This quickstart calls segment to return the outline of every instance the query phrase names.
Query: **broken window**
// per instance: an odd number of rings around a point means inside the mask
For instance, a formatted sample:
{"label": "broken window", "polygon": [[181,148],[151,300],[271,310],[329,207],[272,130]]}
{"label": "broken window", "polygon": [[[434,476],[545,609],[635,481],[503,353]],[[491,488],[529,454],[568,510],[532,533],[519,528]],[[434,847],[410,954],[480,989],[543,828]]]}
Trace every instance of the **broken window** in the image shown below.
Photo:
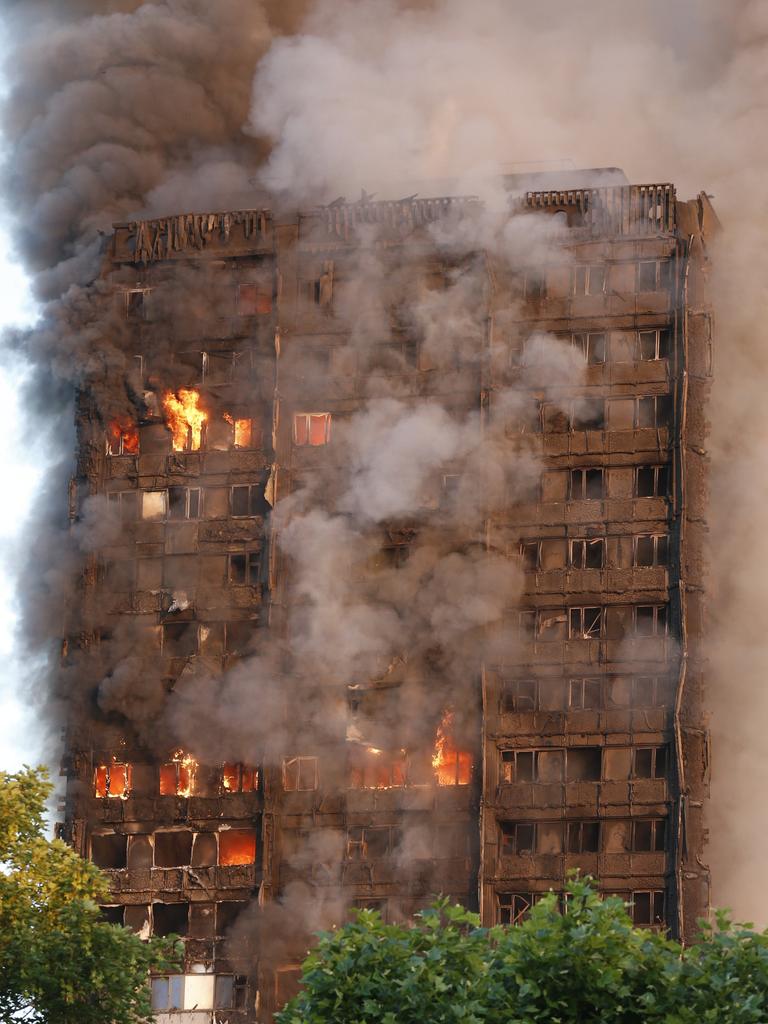
{"label": "broken window", "polygon": [[234,585],[243,585],[256,586],[260,583],[261,569],[261,550],[243,553],[229,554],[229,567],[228,578],[230,583]]}
{"label": "broken window", "polygon": [[210,414],[200,407],[201,396],[199,391],[181,387],[176,394],[170,390],[163,395],[162,403],[167,428],[171,434],[171,444],[174,452],[197,451],[205,447],[207,425]]}
{"label": "broken window", "polygon": [[631,678],[631,704],[636,707],[655,707],[664,704],[663,686],[664,682],[663,677],[642,675]]}
{"label": "broken window", "polygon": [[545,298],[547,293],[546,284],[546,276],[543,270],[531,269],[525,272],[523,291],[524,295],[527,299],[538,300]]}
{"label": "broken window", "polygon": [[112,456],[129,455],[135,455],[139,453],[139,435],[138,430],[134,424],[123,421],[115,420],[110,423],[107,433],[106,450],[108,455]]}
{"label": "broken window", "polygon": [[602,364],[606,361],[607,337],[605,332],[580,332],[570,335],[570,342],[573,348],[580,352],[588,365]]}
{"label": "broken window", "polygon": [[197,622],[184,622],[167,622],[162,625],[162,649],[164,657],[179,658],[192,657],[198,653],[199,632]]}
{"label": "broken window", "polygon": [[566,782],[593,782],[600,781],[602,769],[602,747],[577,747],[566,750]]}
{"label": "broken window", "polygon": [[194,488],[171,486],[168,490],[168,519],[199,519],[201,508],[201,490],[198,486]]}
{"label": "broken window", "polygon": [[148,305],[148,301],[151,288],[134,288],[125,290],[125,308],[126,318],[130,320],[143,320],[147,318]]}
{"label": "broken window", "polygon": [[247,905],[247,901],[242,901],[230,900],[217,903],[215,909],[216,916],[215,929],[216,936],[224,936],[233,926],[241,913]]}
{"label": "broken window", "polygon": [[516,856],[533,854],[536,849],[536,825],[532,822],[499,822],[500,834],[500,847],[502,856]]}
{"label": "broken window", "polygon": [[469,785],[471,778],[473,760],[471,752],[458,750],[449,742],[447,742],[433,755],[432,762],[438,786]]}
{"label": "broken window", "polygon": [[601,500],[604,495],[604,470],[600,468],[591,468],[587,469],[570,469],[568,500]]}
{"label": "broken window", "polygon": [[232,428],[232,446],[236,449],[245,449],[256,448],[260,446],[262,438],[260,422],[251,418],[233,418],[226,414],[225,418],[230,424]]}
{"label": "broken window", "polygon": [[631,852],[664,852],[666,845],[666,819],[661,818],[657,819],[641,819],[632,821]]}
{"label": "broken window", "polygon": [[124,923],[124,913],[125,909],[123,905],[115,906],[102,906],[99,907],[101,916],[101,920],[109,924],[122,926]]}
{"label": "broken window", "polygon": [[529,913],[534,903],[534,894],[530,892],[498,893],[498,902],[497,923],[504,925],[514,925],[520,923]]}
{"label": "broken window", "polygon": [[522,565],[523,571],[537,571],[540,565],[540,541],[521,541],[519,548],[520,558]]}
{"label": "broken window", "polygon": [[406,782],[406,771],[407,767],[406,754],[404,750],[387,751],[372,747],[352,746],[349,751],[348,772],[348,788],[353,789],[381,789],[403,787]]}
{"label": "broken window", "polygon": [[131,780],[131,765],[126,763],[111,762],[100,766],[95,769],[94,780],[94,792],[96,797],[113,797],[125,799],[130,794]]}
{"label": "broken window", "polygon": [[604,264],[586,264],[575,267],[573,273],[573,292],[574,296],[593,295],[600,295],[605,291],[606,277],[606,268]]}
{"label": "broken window", "polygon": [[658,466],[640,466],[636,468],[636,484],[635,491],[637,497],[669,497],[670,468],[667,464]]}
{"label": "broken window", "polygon": [[379,859],[394,855],[397,851],[402,838],[401,829],[397,826],[366,826],[348,828],[346,856],[351,860],[368,860]]}
{"label": "broken window", "polygon": [[296,446],[320,446],[328,444],[330,439],[331,414],[326,412],[320,413],[295,413],[293,420],[293,441]]}
{"label": "broken window", "polygon": [[134,491],[122,491],[118,492],[108,492],[107,497],[111,508],[118,510],[122,522],[126,523],[136,519],[137,511],[137,504],[138,492]]}
{"label": "broken window", "polygon": [[255,863],[256,858],[257,840],[256,831],[252,829],[222,829],[219,833],[219,865],[242,865]]}
{"label": "broken window", "polygon": [[159,778],[159,784],[160,795],[171,796],[187,797],[193,794],[197,764],[192,758],[183,756],[180,752],[177,759],[167,762],[160,767]]}
{"label": "broken window", "polygon": [[571,540],[569,546],[569,567],[575,569],[602,569],[604,565],[605,553],[605,538],[591,538]]}
{"label": "broken window", "polygon": [[636,779],[661,779],[666,777],[667,771],[667,746],[655,746],[653,747],[638,747],[634,749],[633,756],[632,777]]}
{"label": "broken window", "polygon": [[219,1009],[245,1009],[247,997],[247,977],[242,975],[229,975],[223,974],[216,976],[215,981],[214,1008]]}
{"label": "broken window", "polygon": [[635,399],[635,428],[660,428],[668,426],[671,421],[672,405],[671,396],[667,395],[639,397]]}
{"label": "broken window", "polygon": [[524,609],[515,613],[515,617],[514,624],[516,625],[519,638],[523,640],[530,639],[534,636],[536,629],[537,614],[535,610],[529,609]]}
{"label": "broken window", "polygon": [[654,361],[668,358],[670,350],[670,330],[666,328],[656,328],[658,329],[641,330],[637,332],[637,342],[636,357],[638,361]]}
{"label": "broken window", "polygon": [[225,623],[224,646],[225,653],[229,655],[241,655],[247,652],[253,645],[258,624],[256,620],[242,620]]}
{"label": "broken window", "polygon": [[159,867],[172,867],[189,865],[191,861],[193,834],[190,830],[170,830],[166,831],[156,831],[154,835],[154,866]]}
{"label": "broken window", "polygon": [[644,567],[667,566],[669,562],[669,537],[666,533],[661,535],[642,535],[634,537],[634,565],[638,567]]}
{"label": "broken window", "polygon": [[272,294],[270,290],[255,283],[240,283],[237,288],[237,316],[247,316],[266,315],[272,312]]}
{"label": "broken window", "polygon": [[186,935],[188,926],[189,902],[171,903],[159,903],[152,904],[153,934],[158,937],[166,937],[171,934],[182,936]]}
{"label": "broken window", "polygon": [[222,767],[222,789],[228,793],[242,793],[257,792],[259,785],[259,772],[258,768],[241,763],[224,763]]}
{"label": "broken window", "polygon": [[314,756],[299,756],[291,758],[284,758],[282,767],[283,779],[283,787],[285,791],[312,791],[318,789],[318,759]]}
{"label": "broken window", "polygon": [[531,712],[535,711],[538,705],[537,684],[536,679],[517,679],[504,681],[501,696],[501,713]]}
{"label": "broken window", "polygon": [[657,636],[666,636],[668,631],[668,605],[653,605],[651,606],[636,606],[634,610],[634,631],[636,636],[646,637]]}
{"label": "broken window", "polygon": [[[215,975],[210,972],[210,968],[200,965],[197,973],[152,977],[151,982],[151,1005],[153,1010],[159,1012],[176,1010],[199,1011],[214,1009],[215,989]],[[199,1019],[199,1013],[194,1013],[192,1018]],[[182,1022],[186,1017],[179,1017]],[[199,965],[191,965],[193,969]]]}
{"label": "broken window", "polygon": [[598,399],[580,398],[573,402],[570,418],[572,431],[591,430],[605,430],[605,401],[602,397]]}
{"label": "broken window", "polygon": [[141,492],[141,518],[145,520],[157,520],[166,518],[167,504],[167,492],[164,490],[146,491]]}
{"label": "broken window", "polygon": [[561,641],[565,638],[566,624],[566,615],[564,611],[554,611],[547,609],[543,609],[538,612],[537,631],[537,639],[546,642],[554,642]]}
{"label": "broken window", "polygon": [[127,836],[118,834],[101,835],[95,834],[91,838],[91,860],[98,868],[117,870],[127,868]]}
{"label": "broken window", "polygon": [[638,262],[637,281],[637,292],[649,292],[661,290],[669,290],[672,282],[672,260],[654,260],[652,261],[642,261]]}
{"label": "broken window", "polygon": [[652,890],[650,891],[634,891],[630,893],[630,909],[633,925],[637,927],[645,927],[662,928],[665,923],[665,890]]}
{"label": "broken window", "polygon": [[259,515],[263,507],[263,486],[254,484],[232,486],[230,494],[231,502],[231,516],[236,517],[246,517]]}
{"label": "broken window", "polygon": [[568,635],[570,640],[585,639],[599,639],[603,633],[603,609],[595,606],[569,608],[568,629]]}
{"label": "broken window", "polygon": [[602,707],[602,686],[600,677],[588,677],[586,678],[573,678],[569,680],[569,708],[576,710],[595,710]]}
{"label": "broken window", "polygon": [[566,824],[566,848],[568,853],[575,854],[598,853],[600,849],[600,821],[573,821]]}
{"label": "broken window", "polygon": [[542,405],[543,428],[545,433],[567,433],[571,428],[571,420],[569,414],[560,404],[553,404],[546,403]]}
{"label": "broken window", "polygon": [[562,749],[532,750],[507,749],[501,751],[502,782],[507,783],[556,782],[561,781],[563,772],[563,753]]}

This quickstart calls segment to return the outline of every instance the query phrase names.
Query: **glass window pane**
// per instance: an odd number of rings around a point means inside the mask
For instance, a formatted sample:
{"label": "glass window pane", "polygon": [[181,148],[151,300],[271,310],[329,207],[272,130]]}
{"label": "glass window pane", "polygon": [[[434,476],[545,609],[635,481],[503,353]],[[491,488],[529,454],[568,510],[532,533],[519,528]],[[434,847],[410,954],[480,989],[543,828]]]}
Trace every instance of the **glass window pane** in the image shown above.
{"label": "glass window pane", "polygon": [[183,1009],[189,1010],[200,1009],[213,1009],[215,976],[211,974],[189,974],[184,976],[184,992]]}
{"label": "glass window pane", "polygon": [[156,977],[151,979],[151,1006],[153,1010],[165,1010],[169,1009],[169,979],[166,977]]}
{"label": "glass window pane", "polygon": [[654,360],[656,356],[657,331],[653,330],[639,332],[639,340],[640,356],[641,360]]}
{"label": "glass window pane", "polygon": [[234,1007],[234,1000],[235,980],[233,975],[218,975],[215,980],[215,1008],[220,1009],[228,1009]]}

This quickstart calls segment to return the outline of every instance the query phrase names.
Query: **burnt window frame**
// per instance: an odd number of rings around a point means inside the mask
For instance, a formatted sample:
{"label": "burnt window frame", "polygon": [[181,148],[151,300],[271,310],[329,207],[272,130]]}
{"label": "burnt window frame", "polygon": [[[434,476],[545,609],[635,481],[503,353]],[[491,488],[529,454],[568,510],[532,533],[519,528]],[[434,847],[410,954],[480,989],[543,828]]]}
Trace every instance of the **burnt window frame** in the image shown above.
{"label": "burnt window frame", "polygon": [[[604,467],[576,467],[569,469],[567,499],[569,501],[600,501],[605,500],[606,472]],[[600,497],[589,497],[589,474],[600,473],[601,491]],[[574,482],[577,478],[581,480],[580,486],[574,491]]]}
{"label": "burnt window frame", "polygon": [[[95,799],[125,799],[129,797],[131,793],[132,781],[132,763],[128,762],[124,762],[112,761],[97,765],[93,768],[93,793]],[[113,794],[109,792],[110,786],[110,768],[118,766],[124,769],[125,786],[122,794]],[[102,767],[105,771],[105,792],[103,796],[98,794],[97,790],[98,780],[98,774]]]}
{"label": "burnt window frame", "polygon": [[[649,889],[633,890],[628,893],[629,911],[634,927],[640,928],[661,929],[666,928],[666,890]],[[644,920],[640,915],[637,898],[639,896],[649,896],[648,920]]]}
{"label": "burnt window frame", "polygon": [[496,892],[496,923],[503,926],[513,926],[518,924],[526,918],[537,901],[535,893],[528,891]]}
{"label": "burnt window frame", "polygon": [[602,838],[602,823],[600,819],[580,819],[565,821],[564,851],[565,855],[597,854],[601,852]]}
{"label": "burnt window frame", "polygon": [[125,523],[137,521],[140,517],[140,505],[139,496],[142,492],[137,489],[132,490],[116,491],[106,491],[108,503],[116,507],[120,516],[121,522]]}
{"label": "burnt window frame", "polygon": [[[263,562],[263,550],[261,547],[241,552],[227,552],[227,581],[230,586],[257,587],[261,585]],[[243,573],[233,573],[233,559],[243,559]]]}
{"label": "burnt window frame", "polygon": [[[642,817],[631,820],[630,853],[665,853],[667,849],[668,818],[664,817]],[[637,830],[639,826],[649,826],[650,839],[647,846],[638,844]]]}
{"label": "burnt window frame", "polygon": [[[147,300],[147,296],[154,290],[154,286],[137,286],[123,289],[125,319],[130,322],[147,321],[149,309]],[[141,303],[136,303],[131,300],[136,296],[141,296]]]}
{"label": "burnt window frame", "polygon": [[[284,792],[316,792],[319,787],[319,758],[315,755],[293,755],[282,757],[281,774],[282,787]],[[309,762],[312,770],[314,784],[310,787],[298,785],[302,778],[302,772]],[[287,767],[296,761],[296,786],[290,787],[286,786],[287,776]]]}
{"label": "burnt window frame", "polygon": [[[331,429],[333,418],[333,412],[326,410],[307,411],[300,410],[293,412],[291,422],[291,436],[292,446],[298,448],[319,448],[328,446],[331,442]],[[323,418],[325,423],[324,428],[324,438],[321,442],[314,444],[311,439],[312,418]],[[306,421],[306,441],[299,441],[298,420],[303,417]]]}
{"label": "burnt window frame", "polygon": [[[633,567],[640,568],[668,568],[670,563],[670,533],[655,533],[653,534],[638,534],[633,536]],[[651,561],[640,562],[638,552],[641,541],[651,541]],[[660,547],[663,551],[663,561],[659,555]]]}
{"label": "burnt window frame", "polygon": [[535,268],[527,268],[524,272],[522,292],[524,299],[531,301],[540,301],[547,298],[547,281],[546,268],[537,269]]}
{"label": "burnt window frame", "polygon": [[[575,297],[592,297],[606,294],[608,279],[608,264],[604,262],[587,262],[578,264],[573,267],[571,287],[571,295]],[[596,289],[592,285],[593,272],[597,271],[601,282],[600,287]]]}
{"label": "burnt window frame", "polygon": [[[669,359],[672,346],[672,329],[668,327],[659,327],[655,328],[638,328],[635,341],[636,349],[636,362],[655,362]],[[644,354],[643,334],[648,336],[652,334],[655,336],[652,344],[653,355]]]}
{"label": "burnt window frame", "polygon": [[[634,419],[634,429],[638,430],[643,429],[670,429],[673,423],[674,408],[672,395],[668,393],[659,395],[641,395],[635,396]],[[648,408],[641,403],[653,402],[653,423],[642,423],[641,409]]]}
{"label": "burnt window frame", "polygon": [[[498,820],[498,839],[500,856],[505,857],[513,856],[534,855],[537,849],[537,824],[536,820],[522,821],[510,821]],[[529,831],[530,829],[530,841],[527,843],[520,838],[520,833]]]}
{"label": "burnt window frame", "polygon": [[[499,714],[526,713],[535,712],[539,707],[539,680],[534,677],[518,677],[502,680],[499,698]],[[520,685],[530,685],[533,691],[532,695],[519,693]],[[531,700],[531,706],[521,707],[516,706],[518,702]]]}
{"label": "burnt window frame", "polygon": [[608,331],[594,331],[572,332],[569,337],[571,346],[583,356],[585,364],[589,366],[605,364],[608,360]]}
{"label": "burnt window frame", "polygon": [[[576,570],[604,570],[606,560],[606,537],[580,537],[578,538],[570,538],[568,544],[568,568]],[[600,556],[598,565],[588,565],[587,552],[598,549]],[[580,545],[581,555],[580,560],[582,564],[577,564],[579,560],[574,557],[574,551],[578,549]]]}
{"label": "burnt window frame", "polygon": [[[572,606],[567,609],[567,637],[568,641],[581,640],[600,640],[604,638],[605,628],[605,607],[589,605],[580,606]],[[588,620],[591,624],[588,628],[584,628]],[[597,612],[597,621],[595,622],[594,612]],[[595,623],[597,627],[597,632],[595,632]]]}
{"label": "burnt window frame", "polygon": [[[632,748],[631,779],[636,780],[653,780],[666,779],[669,768],[669,748],[667,744],[657,744],[653,745],[638,745]],[[650,752],[649,774],[638,774],[638,754]]]}
{"label": "burnt window frame", "polygon": [[[673,283],[673,260],[669,258],[659,258],[655,259],[641,259],[636,262],[636,293],[646,294],[661,291],[670,291]],[[642,280],[643,274],[642,267],[648,267],[654,264],[653,283],[652,287],[644,287],[648,282]]]}
{"label": "burnt window frame", "polygon": [[[161,638],[161,653],[163,657],[170,658],[185,658],[194,657],[200,654],[201,645],[200,638],[200,623],[196,620],[185,619],[181,621],[173,621],[167,620],[161,624],[160,636]],[[167,631],[177,627],[188,627],[184,631],[182,635],[187,635],[187,632],[194,637],[194,643],[189,653],[170,653],[167,649]]]}
{"label": "burnt window frame", "polygon": [[[229,514],[231,518],[245,519],[246,518],[253,518],[261,515],[261,505],[263,500],[264,489],[262,484],[231,484],[229,490]],[[247,503],[248,512],[235,512],[235,492],[248,490]]]}
{"label": "burnt window frame", "polygon": [[[345,861],[366,861],[390,858],[396,856],[403,839],[403,830],[401,825],[397,824],[387,825],[370,825],[348,826],[345,843]],[[372,838],[372,833],[378,837],[385,834],[384,852],[377,852],[375,856],[371,855],[369,849]],[[353,856],[352,850],[359,851],[359,856]],[[353,838],[353,833],[359,833],[359,837]]]}
{"label": "burnt window frame", "polygon": [[518,558],[521,569],[525,572],[536,572],[540,570],[541,566],[541,540],[520,540],[518,548]]}
{"label": "burnt window frame", "polygon": [[[166,492],[166,518],[170,521],[182,521],[197,520],[202,518],[202,502],[203,488],[183,486],[169,485]],[[182,515],[172,514],[172,492],[183,492],[183,499],[184,509]]]}
{"label": "burnt window frame", "polygon": [[[656,638],[669,636],[670,630],[670,604],[639,604],[633,606],[633,635],[637,638]],[[639,632],[639,613],[641,609],[648,609],[652,610],[651,620],[652,624],[652,632]]]}
{"label": "burnt window frame", "polygon": [[[246,975],[240,975],[228,972],[215,973],[214,990],[214,1010],[243,1010],[247,1007],[248,979]],[[220,989],[220,979],[232,980],[231,992],[233,997],[230,1002],[224,1002]]]}
{"label": "burnt window frame", "polygon": [[[663,498],[668,500],[670,496],[671,472],[671,466],[668,462],[663,464],[649,464],[636,466],[634,474],[634,498]],[[640,494],[640,472],[653,470],[653,494]],[[662,490],[661,483],[667,483]]]}
{"label": "burnt window frame", "polygon": [[[223,762],[221,766],[219,788],[222,795],[249,793],[255,793],[260,791],[261,785],[261,771],[259,766],[245,763],[240,761],[230,761],[228,762]],[[224,782],[225,768],[228,766],[235,768],[237,777],[237,787],[230,789],[225,786]],[[253,785],[249,788],[243,789],[243,781],[246,773],[251,774]]]}
{"label": "burnt window frame", "polygon": [[[604,677],[598,676],[587,676],[583,677],[569,677],[568,682],[568,710],[601,710],[604,706],[604,690],[603,685]],[[597,695],[595,702],[590,704],[585,701],[587,692]],[[578,700],[573,700],[575,692]]]}
{"label": "burnt window frame", "polygon": [[[640,673],[630,677],[631,707],[644,708],[662,707],[666,703],[663,691],[666,681],[666,676]],[[649,688],[652,700],[649,704],[646,698]]]}

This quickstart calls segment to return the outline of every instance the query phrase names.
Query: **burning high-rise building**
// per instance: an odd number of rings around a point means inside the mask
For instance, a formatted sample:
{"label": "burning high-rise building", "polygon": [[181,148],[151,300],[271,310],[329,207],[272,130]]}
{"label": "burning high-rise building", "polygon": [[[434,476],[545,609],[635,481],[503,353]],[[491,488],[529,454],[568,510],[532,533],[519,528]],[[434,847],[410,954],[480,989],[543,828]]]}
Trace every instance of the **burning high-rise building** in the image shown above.
{"label": "burning high-rise building", "polygon": [[703,538],[706,528],[706,408],[712,344],[707,245],[717,223],[706,195],[680,202],[672,185],[630,186],[616,170],[505,181],[506,197],[495,211],[473,197],[340,200],[296,213],[274,207],[116,224],[92,300],[110,334],[78,396],[78,467],[72,490],[73,530],[88,559],[69,625],[61,678],[69,696],[66,837],[111,877],[113,898],[104,914],[144,935],[180,933],[186,941],[185,974],[152,980],[154,1005],[163,1021],[265,1021],[292,990],[313,929],[342,921],[351,907],[374,907],[391,919],[407,918],[439,892],[480,911],[485,924],[516,922],[543,892],[563,889],[568,870],[579,869],[630,901],[635,922],[688,938],[709,902],[701,808],[707,784],[707,738],[702,719]]}

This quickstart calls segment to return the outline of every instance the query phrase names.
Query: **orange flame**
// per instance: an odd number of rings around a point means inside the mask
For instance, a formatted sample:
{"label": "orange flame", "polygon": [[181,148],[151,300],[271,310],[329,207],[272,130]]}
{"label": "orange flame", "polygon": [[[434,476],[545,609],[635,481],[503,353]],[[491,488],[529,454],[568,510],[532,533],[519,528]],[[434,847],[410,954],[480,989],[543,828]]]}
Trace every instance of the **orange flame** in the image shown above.
{"label": "orange flame", "polygon": [[131,454],[137,454],[139,450],[139,437],[138,430],[133,422],[127,419],[113,419],[110,423],[108,429],[108,443],[110,455]]}
{"label": "orange flame", "polygon": [[201,449],[203,425],[208,421],[208,414],[199,407],[200,396],[199,392],[191,389],[181,388],[178,393],[166,392],[163,398],[163,406],[169,428],[172,434],[172,444],[174,451],[197,450]]}
{"label": "orange flame", "polygon": [[189,797],[194,793],[196,771],[199,763],[190,755],[185,755],[183,750],[179,749],[172,754],[170,760],[160,768],[160,795],[172,795],[180,797]]}
{"label": "orange flame", "polygon": [[97,766],[94,778],[95,796],[100,797],[116,797],[124,800],[128,798],[131,782],[131,764],[119,763],[113,758],[111,763]]}
{"label": "orange flame", "polygon": [[234,419],[230,414],[225,413],[223,419],[233,427],[234,431],[234,446],[237,448],[247,448],[251,446],[252,440],[252,420],[246,418]]}
{"label": "orange flame", "polygon": [[449,706],[445,711],[437,728],[432,764],[437,784],[441,786],[468,785],[470,781],[472,765],[472,758],[471,753],[464,751],[459,751],[454,744],[453,738],[454,724],[454,710]]}

